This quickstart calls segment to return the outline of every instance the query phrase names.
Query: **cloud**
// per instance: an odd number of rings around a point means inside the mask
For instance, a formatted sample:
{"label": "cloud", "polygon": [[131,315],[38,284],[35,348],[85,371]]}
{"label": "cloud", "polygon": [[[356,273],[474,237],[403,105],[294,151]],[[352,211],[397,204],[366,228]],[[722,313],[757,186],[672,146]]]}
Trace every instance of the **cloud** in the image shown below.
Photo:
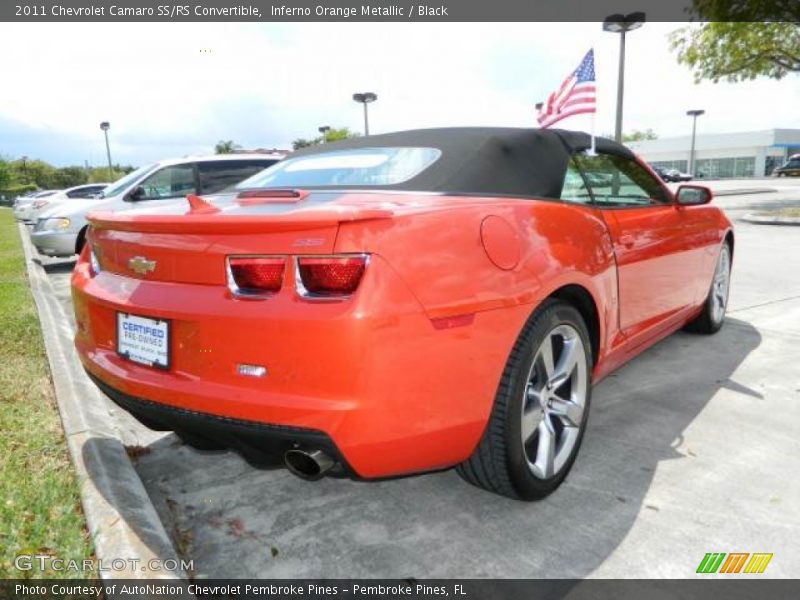
{"label": "cloud", "polygon": [[[110,120],[113,159],[120,162],[138,164],[171,156],[210,151],[219,139],[232,139],[247,147],[287,147],[294,138],[314,136],[319,125],[347,126],[359,132],[363,128],[361,108],[350,99],[354,91],[375,91],[380,99],[369,107],[372,132],[433,126],[466,125],[534,126],[534,105],[559,84],[592,44],[596,47],[599,110],[596,120],[598,133],[614,131],[618,36],[602,33],[598,23],[537,24],[533,23],[382,23],[224,24],[127,23],[39,24],[0,24],[0,46],[7,80],[15,82],[14,91],[0,96],[0,153],[35,156],[60,164],[105,162],[105,149],[99,121]],[[738,84],[694,84],[688,70],[676,64],[665,37],[677,25],[652,23],[628,35],[625,104],[625,129],[653,129],[663,136],[685,133],[689,126],[686,108],[706,108],[700,132],[737,131],[775,127],[800,127],[800,115],[793,105],[800,94],[798,77],[778,82],[763,80]],[[578,117],[563,124],[572,128],[590,128],[591,119]]]}

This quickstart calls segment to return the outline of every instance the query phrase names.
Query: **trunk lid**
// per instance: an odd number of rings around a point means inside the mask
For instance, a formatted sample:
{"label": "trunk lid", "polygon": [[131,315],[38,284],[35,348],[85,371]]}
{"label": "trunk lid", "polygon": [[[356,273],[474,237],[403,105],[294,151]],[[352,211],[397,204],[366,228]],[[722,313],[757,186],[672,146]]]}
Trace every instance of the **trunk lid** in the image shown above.
{"label": "trunk lid", "polygon": [[342,204],[342,192],[306,192],[271,190],[260,197],[255,192],[246,196],[219,196],[206,200],[194,197],[170,205],[115,213],[103,212],[91,213],[88,218],[91,228],[88,238],[103,270],[129,277],[157,281],[214,285],[226,285],[226,257],[233,255],[268,255],[333,254],[339,223],[346,222],[390,218],[392,211],[375,207],[375,202]]}

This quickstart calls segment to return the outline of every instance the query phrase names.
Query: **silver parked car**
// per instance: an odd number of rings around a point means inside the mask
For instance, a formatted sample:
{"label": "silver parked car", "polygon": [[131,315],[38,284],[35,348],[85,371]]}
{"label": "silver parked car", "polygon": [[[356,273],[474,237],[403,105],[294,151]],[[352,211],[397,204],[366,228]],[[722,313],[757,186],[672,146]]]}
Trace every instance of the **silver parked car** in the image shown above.
{"label": "silver parked car", "polygon": [[27,220],[31,222],[36,222],[40,214],[61,203],[72,200],[96,198],[100,196],[109,183],[92,183],[75,186],[35,200],[27,210]]}
{"label": "silver parked car", "polygon": [[13,208],[13,213],[16,218],[21,221],[27,222],[31,220],[31,214],[33,210],[33,204],[37,201],[51,196],[59,192],[61,190],[41,190],[25,196],[20,196],[16,198]]}
{"label": "silver parked car", "polygon": [[172,202],[189,194],[213,194],[238,183],[282,159],[284,154],[229,154],[166,160],[140,167],[106,188],[100,199],[77,200],[67,203],[61,203],[41,213],[31,234],[31,241],[42,255],[64,257],[78,253],[82,250],[88,225],[87,214],[94,211],[114,212],[135,208],[156,206]]}

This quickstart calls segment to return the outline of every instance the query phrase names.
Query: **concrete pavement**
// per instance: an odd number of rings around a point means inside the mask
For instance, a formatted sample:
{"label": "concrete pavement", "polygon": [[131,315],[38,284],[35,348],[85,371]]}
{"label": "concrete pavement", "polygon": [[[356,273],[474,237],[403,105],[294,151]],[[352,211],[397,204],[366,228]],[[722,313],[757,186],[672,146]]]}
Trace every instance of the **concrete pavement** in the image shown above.
{"label": "concrete pavement", "polygon": [[[678,333],[659,344],[597,386],[583,448],[572,472],[558,492],[541,503],[525,504],[492,495],[465,484],[452,472],[370,483],[328,479],[315,483],[301,481],[282,469],[258,471],[230,452],[198,452],[182,444],[175,435],[150,432],[119,410],[111,409],[125,444],[140,447],[135,466],[176,547],[194,563],[196,577],[690,577],[706,552],[774,552],[766,577],[795,577],[800,570],[800,376],[800,228],[765,227],[738,222],[729,318],[720,334],[710,337]],[[716,201],[735,219],[758,208],[800,203],[800,180],[771,180],[746,187],[774,187],[776,192],[721,196]],[[64,310],[69,309],[67,266],[47,265]],[[720,182],[718,188],[735,189],[737,182]]]}

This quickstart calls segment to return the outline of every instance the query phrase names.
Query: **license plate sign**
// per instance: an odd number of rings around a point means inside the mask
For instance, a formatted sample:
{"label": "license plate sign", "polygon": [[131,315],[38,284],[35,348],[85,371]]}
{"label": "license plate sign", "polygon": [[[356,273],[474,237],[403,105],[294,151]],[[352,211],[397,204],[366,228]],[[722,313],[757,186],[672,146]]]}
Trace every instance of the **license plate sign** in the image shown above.
{"label": "license plate sign", "polygon": [[117,312],[117,353],[127,359],[140,364],[165,369],[169,367],[170,330],[168,321],[149,318]]}

